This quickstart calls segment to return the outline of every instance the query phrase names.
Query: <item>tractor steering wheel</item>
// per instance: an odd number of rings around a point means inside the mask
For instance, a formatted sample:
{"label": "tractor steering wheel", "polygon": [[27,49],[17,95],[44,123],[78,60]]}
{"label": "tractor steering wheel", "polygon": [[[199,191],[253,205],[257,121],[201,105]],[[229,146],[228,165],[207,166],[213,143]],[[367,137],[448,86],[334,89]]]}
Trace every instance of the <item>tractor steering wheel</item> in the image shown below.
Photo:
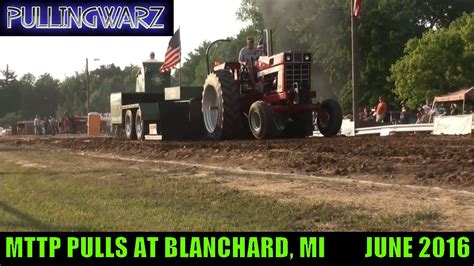
{"label": "tractor steering wheel", "polygon": [[248,82],[250,80],[248,66],[247,68],[246,64],[241,64],[241,71],[240,78],[242,83]]}

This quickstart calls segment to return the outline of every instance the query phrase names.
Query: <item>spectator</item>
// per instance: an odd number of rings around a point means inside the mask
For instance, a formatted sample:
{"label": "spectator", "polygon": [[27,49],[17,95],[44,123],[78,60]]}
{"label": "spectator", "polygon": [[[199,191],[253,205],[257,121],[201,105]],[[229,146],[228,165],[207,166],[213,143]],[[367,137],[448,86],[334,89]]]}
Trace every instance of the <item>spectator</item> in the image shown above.
{"label": "spectator", "polygon": [[401,124],[408,124],[409,122],[409,109],[403,101],[401,104],[400,121]]}
{"label": "spectator", "polygon": [[358,115],[359,120],[362,120],[363,118],[363,109],[361,108],[359,108]]}
{"label": "spectator", "polygon": [[388,109],[388,106],[386,102],[383,97],[379,97],[379,103],[377,106],[375,114],[376,114],[376,122],[379,123],[383,123]]}
{"label": "spectator", "polygon": [[34,120],[34,131],[35,135],[40,135],[41,133],[40,128],[41,130],[41,123],[40,119],[38,115],[37,114]]}
{"label": "spectator", "polygon": [[417,119],[416,123],[418,124],[423,123],[423,118],[425,113],[424,112],[423,108],[419,108],[417,114]]}
{"label": "spectator", "polygon": [[50,134],[51,134],[51,126],[48,118],[46,116],[44,119],[44,133],[45,135]]}
{"label": "spectator", "polygon": [[50,116],[49,121],[49,122],[51,129],[51,134],[54,135],[58,133],[57,127],[57,123],[56,119],[52,116]]}
{"label": "spectator", "polygon": [[44,119],[41,119],[40,122],[41,133],[39,134],[44,135],[46,134],[46,124]]}
{"label": "spectator", "polygon": [[458,115],[459,113],[459,111],[457,109],[457,105],[454,103],[453,102],[450,106],[450,115]]}
{"label": "spectator", "polygon": [[426,104],[422,107],[426,115],[427,114],[431,114],[432,110],[432,105],[428,102],[430,101],[426,100]]}
{"label": "spectator", "polygon": [[440,115],[446,115],[447,113],[446,109],[448,108],[443,104],[443,105],[438,106],[438,109],[437,107],[439,114]]}
{"label": "spectator", "polygon": [[69,134],[71,133],[71,123],[68,116],[64,116],[63,121],[63,129],[64,133]]}
{"label": "spectator", "polygon": [[359,114],[360,120],[366,121],[370,119],[370,112],[368,107],[365,107],[361,113]]}

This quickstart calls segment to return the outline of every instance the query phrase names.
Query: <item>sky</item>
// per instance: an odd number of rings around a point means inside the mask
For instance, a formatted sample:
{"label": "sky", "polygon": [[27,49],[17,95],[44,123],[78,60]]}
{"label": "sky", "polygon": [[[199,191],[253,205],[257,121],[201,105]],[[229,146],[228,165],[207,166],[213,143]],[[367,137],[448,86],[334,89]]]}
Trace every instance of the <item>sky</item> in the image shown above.
{"label": "sky", "polygon": [[[163,60],[170,37],[0,37],[0,70],[4,70],[7,64],[19,77],[26,73],[31,73],[37,77],[47,72],[51,74],[56,78],[62,80],[66,77],[85,70],[85,60],[89,57],[89,69],[93,70],[103,65],[114,64],[122,67],[132,64],[138,65],[149,56],[150,52],[154,51],[158,60]],[[174,0],[175,5],[174,17],[175,31],[179,26],[181,30],[181,37],[182,55],[186,58],[188,53],[194,50],[204,41],[225,38],[236,35],[246,24],[236,19],[236,12],[240,5],[240,0]]]}

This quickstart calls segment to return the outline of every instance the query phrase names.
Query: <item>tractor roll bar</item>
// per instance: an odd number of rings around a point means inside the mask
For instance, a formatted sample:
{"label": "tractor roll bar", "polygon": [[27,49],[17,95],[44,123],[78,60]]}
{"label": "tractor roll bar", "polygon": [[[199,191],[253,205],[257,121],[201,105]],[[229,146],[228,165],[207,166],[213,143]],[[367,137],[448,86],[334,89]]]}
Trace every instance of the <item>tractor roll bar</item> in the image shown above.
{"label": "tractor roll bar", "polygon": [[207,68],[207,73],[210,74],[209,56],[209,53],[212,47],[216,44],[220,42],[232,42],[228,39],[220,39],[218,40],[217,40],[211,43],[208,47],[206,52]]}

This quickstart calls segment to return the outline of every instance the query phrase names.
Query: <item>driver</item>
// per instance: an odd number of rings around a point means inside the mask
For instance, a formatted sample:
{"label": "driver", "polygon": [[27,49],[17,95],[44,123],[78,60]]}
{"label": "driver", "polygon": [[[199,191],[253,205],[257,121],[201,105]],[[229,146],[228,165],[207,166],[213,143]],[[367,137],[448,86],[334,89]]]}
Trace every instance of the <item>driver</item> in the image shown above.
{"label": "driver", "polygon": [[256,83],[257,73],[255,65],[255,63],[262,54],[262,50],[255,47],[254,44],[254,40],[252,37],[248,37],[246,43],[246,47],[242,48],[239,54],[239,60],[240,64],[241,64],[247,68],[250,80],[252,84],[252,88]]}
{"label": "driver", "polygon": [[242,65],[246,65],[248,67],[254,67],[255,65],[256,60],[262,55],[262,50],[255,47],[254,44],[254,40],[252,37],[248,37],[246,43],[246,47],[242,48],[239,54],[239,61]]}

